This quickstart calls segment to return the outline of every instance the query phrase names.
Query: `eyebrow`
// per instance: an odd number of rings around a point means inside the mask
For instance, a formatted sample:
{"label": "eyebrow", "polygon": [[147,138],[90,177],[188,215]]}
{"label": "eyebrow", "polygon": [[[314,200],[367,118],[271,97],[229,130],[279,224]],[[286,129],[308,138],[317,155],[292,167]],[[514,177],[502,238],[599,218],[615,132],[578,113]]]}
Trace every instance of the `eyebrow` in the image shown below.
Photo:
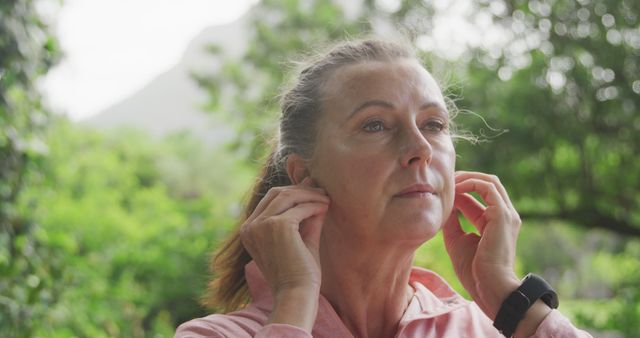
{"label": "eyebrow", "polygon": [[[357,107],[349,114],[348,118],[350,118],[360,111],[361,111],[371,106],[378,106],[389,109],[393,109],[396,107],[392,103],[382,100],[371,100],[363,103]],[[424,104],[420,106],[420,110],[425,110],[430,108],[435,107],[439,109],[443,112],[447,112],[447,110],[440,104],[436,102],[431,101]]]}
{"label": "eyebrow", "polygon": [[357,107],[349,114],[349,118],[351,117],[360,111],[361,111],[371,106],[379,106],[385,108],[391,109],[395,108],[393,104],[386,101],[380,100],[371,100],[363,103]]}

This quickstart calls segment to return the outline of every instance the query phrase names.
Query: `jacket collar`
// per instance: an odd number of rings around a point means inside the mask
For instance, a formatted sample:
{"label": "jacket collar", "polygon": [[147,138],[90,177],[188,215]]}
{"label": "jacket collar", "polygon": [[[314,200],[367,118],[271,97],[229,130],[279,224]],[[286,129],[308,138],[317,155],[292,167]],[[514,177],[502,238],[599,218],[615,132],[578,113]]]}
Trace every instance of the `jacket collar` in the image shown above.
{"label": "jacket collar", "polygon": [[[417,267],[413,267],[410,276],[410,283],[415,291],[414,298],[418,301],[420,313],[438,315],[452,310],[468,303],[465,299],[456,292],[451,287],[444,279],[434,272],[429,270]],[[245,266],[245,275],[249,288],[253,304],[262,309],[268,311],[272,309],[273,303],[273,299],[268,285],[263,275],[255,262],[252,261]],[[321,303],[328,303],[324,296],[320,295]]]}

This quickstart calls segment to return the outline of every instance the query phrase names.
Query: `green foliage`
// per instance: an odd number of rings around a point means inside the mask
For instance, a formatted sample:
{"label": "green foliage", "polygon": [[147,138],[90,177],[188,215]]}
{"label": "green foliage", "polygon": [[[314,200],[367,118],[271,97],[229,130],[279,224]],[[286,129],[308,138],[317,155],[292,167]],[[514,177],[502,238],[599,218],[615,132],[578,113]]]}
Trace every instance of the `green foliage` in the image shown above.
{"label": "green foliage", "polygon": [[48,121],[48,114],[42,110],[39,93],[33,88],[38,77],[44,73],[58,57],[55,39],[49,34],[47,24],[39,17],[31,0],[7,0],[0,5],[0,336],[10,335],[29,336],[38,318],[56,296],[56,288],[53,282],[59,271],[58,266],[47,261],[53,254],[35,235],[40,229],[29,213],[21,212],[18,203],[25,186],[41,175],[41,162],[46,151],[41,132]]}
{"label": "green foliage", "polygon": [[150,337],[156,334],[170,337],[177,324],[204,314],[197,304],[208,278],[206,253],[234,223],[238,202],[250,176],[234,158],[223,152],[206,148],[188,134],[174,135],[161,143],[135,130],[122,130],[108,134],[81,129],[61,119],[51,128],[48,140],[50,154],[45,164],[47,173],[40,182],[25,189],[22,196],[31,203],[22,204],[23,212],[30,212],[42,226],[37,238],[56,254],[57,260],[48,262],[61,268],[55,282],[59,288],[56,302],[48,309],[34,329],[34,336]]}
{"label": "green foliage", "polygon": [[221,72],[212,76],[195,75],[195,79],[210,95],[208,110],[221,112],[226,121],[236,130],[237,136],[230,146],[257,167],[259,163],[254,160],[266,156],[270,137],[275,131],[279,105],[277,99],[281,86],[288,81],[284,68],[293,55],[302,53],[311,46],[323,45],[350,35],[357,35],[370,29],[368,21],[348,20],[345,13],[334,1],[324,0],[304,2],[295,0],[285,1],[267,0],[259,4],[253,11],[252,32],[247,51],[241,59],[225,59],[223,54],[212,53],[224,62]]}
{"label": "green foliage", "polygon": [[239,202],[250,178],[249,171],[230,154],[205,147],[188,134],[175,135],[161,142],[135,131],[124,130],[108,135],[81,129],[62,119],[55,120],[42,107],[34,82],[50,65],[55,55],[55,42],[34,10],[32,1],[9,1],[0,6],[0,337],[132,337],[171,336],[177,324],[204,314],[198,303],[208,276],[206,254],[235,221]]}
{"label": "green foliage", "polygon": [[[640,200],[637,188],[640,184],[640,132],[640,116],[636,113],[640,105],[640,25],[637,2],[621,0],[601,2],[581,1],[508,1],[479,3],[478,12],[490,10],[496,23],[508,29],[508,44],[501,50],[474,50],[466,72],[458,74],[468,80],[460,106],[481,113],[493,126],[509,131],[480,145],[459,144],[460,167],[496,173],[505,184],[525,224],[537,224],[542,228],[523,231],[519,251],[526,271],[540,271],[558,287],[563,299],[570,299],[562,308],[578,325],[605,331],[616,331],[633,338],[638,333],[638,274],[634,271],[640,271],[640,257],[636,248],[640,231]],[[462,114],[459,122],[473,130],[486,129],[484,122],[470,115]],[[624,240],[600,231],[578,232],[573,226],[602,229],[637,238]]]}
{"label": "green foliage", "polygon": [[[637,112],[640,106],[640,24],[638,1],[549,1],[537,2],[503,1],[504,11],[494,11],[494,21],[509,30],[507,47],[500,50],[476,50],[465,77],[469,80],[461,106],[479,112],[493,125],[510,131],[477,148],[461,145],[462,165],[495,173],[507,183],[516,200],[524,199],[522,204],[518,203],[521,214],[529,219],[555,219],[587,227],[608,229],[621,234],[640,237],[640,201],[636,187],[640,186],[640,116]],[[476,130],[482,126],[477,119],[462,117],[463,123]],[[498,2],[492,2],[491,7],[496,9]]]}

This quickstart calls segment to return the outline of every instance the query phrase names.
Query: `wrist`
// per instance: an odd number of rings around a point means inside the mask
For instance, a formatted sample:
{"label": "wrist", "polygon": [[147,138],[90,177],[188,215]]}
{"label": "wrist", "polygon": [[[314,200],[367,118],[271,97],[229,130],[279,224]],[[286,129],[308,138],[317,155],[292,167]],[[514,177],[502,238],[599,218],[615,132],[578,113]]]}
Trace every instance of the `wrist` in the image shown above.
{"label": "wrist", "polygon": [[316,318],[318,307],[319,289],[314,287],[297,287],[278,290],[274,295],[274,306],[268,323],[275,323],[288,324],[302,328],[310,333]]}
{"label": "wrist", "polygon": [[520,322],[517,327],[513,337],[516,338],[526,338],[534,335],[538,327],[544,319],[552,310],[549,306],[542,301],[543,300],[538,299],[525,314],[524,318]]}
{"label": "wrist", "polygon": [[494,320],[502,304],[510,294],[520,286],[521,282],[514,275],[497,281],[494,280],[488,283],[484,283],[478,286],[478,293],[481,299],[481,303],[485,305],[485,313],[490,319]]}

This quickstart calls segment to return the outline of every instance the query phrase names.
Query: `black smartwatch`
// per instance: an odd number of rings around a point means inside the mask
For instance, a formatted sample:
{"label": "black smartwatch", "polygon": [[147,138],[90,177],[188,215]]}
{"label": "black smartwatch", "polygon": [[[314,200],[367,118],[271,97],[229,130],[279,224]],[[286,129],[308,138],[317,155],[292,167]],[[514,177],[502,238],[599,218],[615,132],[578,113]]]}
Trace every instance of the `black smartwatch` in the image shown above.
{"label": "black smartwatch", "polygon": [[512,337],[518,324],[522,319],[527,311],[538,299],[542,299],[547,305],[553,309],[557,308],[559,304],[558,298],[556,293],[552,288],[545,280],[538,276],[530,273],[522,281],[522,283],[518,289],[511,293],[502,304],[497,314],[493,325],[502,334],[507,337]]}

